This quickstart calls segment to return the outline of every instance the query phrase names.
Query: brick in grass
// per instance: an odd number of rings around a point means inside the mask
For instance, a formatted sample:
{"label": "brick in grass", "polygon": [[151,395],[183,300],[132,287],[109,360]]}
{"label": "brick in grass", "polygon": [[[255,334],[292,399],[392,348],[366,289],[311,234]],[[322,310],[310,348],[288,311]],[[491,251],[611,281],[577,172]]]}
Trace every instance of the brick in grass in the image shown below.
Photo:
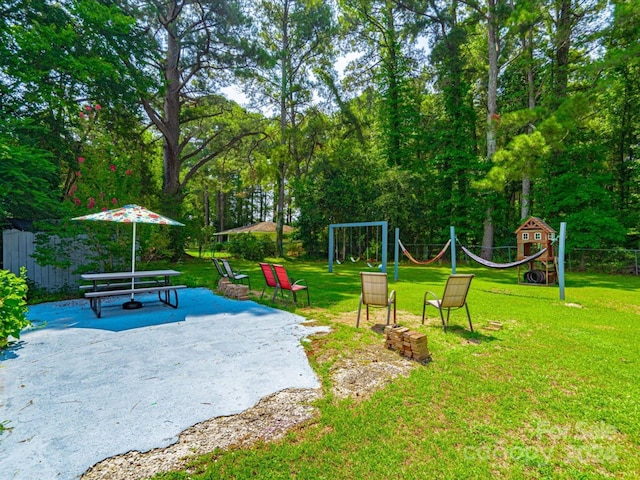
{"label": "brick in grass", "polygon": [[430,359],[430,355],[427,353],[419,354],[415,354],[414,352],[413,359],[417,361],[423,362],[429,359]]}
{"label": "brick in grass", "polygon": [[[405,347],[405,356],[422,361],[429,357],[427,339],[426,334],[414,331],[408,331],[403,334]],[[407,345],[411,351],[406,352]]]}

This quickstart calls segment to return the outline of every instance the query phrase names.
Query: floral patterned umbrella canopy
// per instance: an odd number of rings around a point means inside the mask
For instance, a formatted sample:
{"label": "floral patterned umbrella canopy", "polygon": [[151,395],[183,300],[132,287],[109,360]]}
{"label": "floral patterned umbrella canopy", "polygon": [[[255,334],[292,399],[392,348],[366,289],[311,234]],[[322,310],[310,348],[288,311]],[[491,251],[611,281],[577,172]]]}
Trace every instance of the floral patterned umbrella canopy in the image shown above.
{"label": "floral patterned umbrella canopy", "polygon": [[141,206],[130,204],[116,209],[103,211],[91,214],[73,218],[72,220],[87,220],[108,221],[126,223],[144,223],[185,226],[181,223],[153,212]]}
{"label": "floral patterned umbrella canopy", "polygon": [[[185,226],[181,223],[153,212],[141,206],[130,204],[116,209],[108,210],[73,218],[71,220],[80,220],[107,221],[123,223],[133,223],[132,265],[131,269],[133,275],[135,271],[136,227],[136,223],[142,223],[168,225]],[[132,289],[134,286],[134,279],[132,275]],[[134,302],[134,296],[132,292],[131,301]]]}

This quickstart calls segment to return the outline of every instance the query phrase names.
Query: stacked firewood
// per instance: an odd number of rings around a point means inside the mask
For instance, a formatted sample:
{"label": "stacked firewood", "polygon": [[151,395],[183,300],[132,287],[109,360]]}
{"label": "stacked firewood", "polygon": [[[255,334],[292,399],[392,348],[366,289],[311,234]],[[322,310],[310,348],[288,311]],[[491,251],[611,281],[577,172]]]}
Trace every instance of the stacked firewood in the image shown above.
{"label": "stacked firewood", "polygon": [[232,283],[227,277],[221,278],[218,284],[218,291],[223,295],[230,298],[240,300],[249,300],[249,287],[246,285],[236,284]]}
{"label": "stacked firewood", "polygon": [[427,361],[430,357],[428,349],[426,334],[420,333],[398,325],[390,325],[385,327],[385,334],[386,338],[385,343],[387,348],[393,350],[397,351],[404,356],[422,362]]}

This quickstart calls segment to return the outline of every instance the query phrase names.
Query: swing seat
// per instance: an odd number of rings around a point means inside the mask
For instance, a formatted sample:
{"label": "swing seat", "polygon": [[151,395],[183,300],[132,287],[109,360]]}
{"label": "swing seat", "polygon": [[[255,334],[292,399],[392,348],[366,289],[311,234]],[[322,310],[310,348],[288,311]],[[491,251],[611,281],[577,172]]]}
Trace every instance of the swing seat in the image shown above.
{"label": "swing seat", "polygon": [[389,293],[388,288],[388,279],[386,273],[370,272],[360,272],[361,278],[361,293],[358,310],[357,322],[356,327],[359,327],[360,316],[362,305],[366,305],[366,317],[369,321],[369,305],[387,307],[387,325],[390,323],[390,317],[391,306],[393,303],[394,323],[396,322],[396,300],[395,289]]}
{"label": "swing seat", "polygon": [[[444,332],[446,332],[446,328],[449,321],[450,310],[465,307],[471,332],[473,332],[473,327],[466,299],[470,286],[472,280],[475,275],[471,274],[455,274],[449,276],[441,299],[433,292],[427,291],[424,296],[422,320],[422,324],[424,324],[426,311],[426,307],[430,305],[438,309],[442,323]],[[443,310],[447,309],[447,316],[445,321]]]}

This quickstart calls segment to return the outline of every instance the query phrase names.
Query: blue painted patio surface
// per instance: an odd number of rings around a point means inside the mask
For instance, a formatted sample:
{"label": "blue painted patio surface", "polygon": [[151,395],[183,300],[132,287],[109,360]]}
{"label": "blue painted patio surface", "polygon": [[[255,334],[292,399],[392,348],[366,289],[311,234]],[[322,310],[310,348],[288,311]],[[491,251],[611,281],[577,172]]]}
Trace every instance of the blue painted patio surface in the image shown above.
{"label": "blue painted patio surface", "polygon": [[303,317],[264,306],[251,301],[236,301],[223,298],[204,288],[180,290],[178,310],[154,301],[154,295],[139,296],[146,306],[139,310],[122,310],[122,297],[104,301],[102,318],[96,318],[86,301],[78,300],[32,305],[28,316],[35,326],[23,333],[19,342],[0,354],[0,420],[6,429],[0,436],[0,475],[3,480],[77,479],[90,467],[105,458],[135,450],[143,452],[175,443],[179,434],[192,425],[214,417],[237,414],[253,406],[263,397],[287,388],[318,388],[319,383],[307,360],[300,340],[319,330],[305,325]]}

